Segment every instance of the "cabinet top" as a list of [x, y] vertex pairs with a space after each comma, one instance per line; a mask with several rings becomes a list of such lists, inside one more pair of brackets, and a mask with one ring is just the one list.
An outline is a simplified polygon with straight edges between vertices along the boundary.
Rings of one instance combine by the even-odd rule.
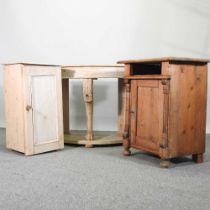
[[143, 63], [160, 63], [166, 61], [178, 62], [195, 63], [209, 63], [210, 61], [209, 59], [201, 58], [193, 58], [177, 57], [162, 57], [158, 58], [154, 58], [140, 59], [139, 59], [118, 61], [117, 63], [120, 64], [126, 64]]
[[16, 63], [5, 63], [1, 65], [26, 65], [39, 66], [56, 66], [57, 67], [61, 65], [47, 64], [41, 64], [29, 63], [23, 62], [20, 62]]

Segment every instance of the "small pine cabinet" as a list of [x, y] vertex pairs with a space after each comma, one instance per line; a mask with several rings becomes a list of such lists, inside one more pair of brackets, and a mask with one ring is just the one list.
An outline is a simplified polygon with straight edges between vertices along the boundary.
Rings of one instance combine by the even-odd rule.
[[8, 64], [4, 65], [4, 78], [5, 100], [6, 134], [6, 147], [9, 149], [18, 151], [23, 153], [26, 155], [31, 155], [64, 148], [63, 131], [62, 99], [61, 78], [61, 68], [58, 66], [38, 65], [19, 63], [21, 64]]
[[125, 64], [125, 75], [124, 80], [126, 88], [126, 112], [124, 138], [123, 142], [124, 148], [124, 155], [131, 155], [130, 148], [131, 147], [158, 155], [160, 158], [160, 167], [168, 167], [170, 158], [187, 155], [192, 155], [193, 160], [198, 163], [203, 162], [203, 155], [205, 151], [205, 141], [207, 90], [207, 65], [210, 60], [204, 59], [176, 58], [171, 57], [166, 58], [160, 58], [140, 60], [131, 60], [117, 62]]

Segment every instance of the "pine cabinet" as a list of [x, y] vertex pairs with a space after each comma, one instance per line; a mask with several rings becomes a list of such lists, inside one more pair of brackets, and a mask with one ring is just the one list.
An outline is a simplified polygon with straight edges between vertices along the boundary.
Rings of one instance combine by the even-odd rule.
[[203, 162], [203, 155], [205, 151], [205, 143], [207, 91], [207, 65], [209, 61], [206, 59], [201, 59], [179, 58], [169, 57], [167, 58], [162, 58], [138, 60], [119, 61], [125, 64], [125, 75], [124, 80], [126, 88], [126, 112], [124, 138], [123, 142], [124, 146], [124, 155], [130, 155], [130, 147], [145, 151], [157, 155], [161, 158], [160, 163], [161, 167], [168, 167], [170, 158], [187, 155], [192, 155], [193, 160], [198, 163]]
[[63, 121], [62, 100], [61, 77], [61, 67], [56, 66], [25, 64], [8, 64], [4, 65], [4, 76], [5, 98], [6, 131], [6, 147], [26, 154], [24, 155], [31, 155], [48, 151], [61, 149], [64, 147], [63, 132]]

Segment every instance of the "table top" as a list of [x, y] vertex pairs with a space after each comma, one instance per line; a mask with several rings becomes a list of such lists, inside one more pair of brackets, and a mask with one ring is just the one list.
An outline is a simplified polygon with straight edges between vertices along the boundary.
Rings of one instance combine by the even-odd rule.
[[160, 63], [166, 61], [184, 62], [188, 62], [197, 63], [195, 62], [202, 63], [209, 63], [210, 61], [209, 59], [203, 58], [194, 58], [178, 57], [162, 57], [158, 58], [153, 58], [141, 59], [125, 60], [119, 61], [116, 63], [121, 64], [127, 64], [144, 63]]
[[106, 65], [108, 64], [102, 65], [93, 65], [95, 64], [91, 65], [92, 64], [86, 65], [75, 65], [69, 64], [71, 65], [62, 65], [62, 67], [63, 69], [71, 67], [79, 68], [80, 67], [100, 67], [98, 68], [103, 67], [101, 68], [105, 67], [109, 67], [107, 68], [112, 67], [120, 67], [118, 68], [123, 67], [125, 66], [120, 64], [110, 65]]
[[83, 79], [88, 78], [123, 78], [124, 76], [124, 65], [64, 65], [66, 66], [62, 66], [62, 78]]

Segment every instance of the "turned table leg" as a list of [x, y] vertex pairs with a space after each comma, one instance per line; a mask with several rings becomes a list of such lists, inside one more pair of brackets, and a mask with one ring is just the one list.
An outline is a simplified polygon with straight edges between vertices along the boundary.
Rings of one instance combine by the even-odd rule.
[[197, 163], [202, 163], [204, 160], [204, 155], [202, 154], [193, 154], [192, 157], [193, 161]]
[[69, 79], [62, 79], [62, 89], [63, 105], [63, 118], [64, 130], [64, 134], [70, 134], [70, 123], [69, 116], [70, 118], [69, 113]]
[[92, 143], [91, 142], [93, 139], [93, 79], [84, 79], [83, 82], [83, 96], [85, 104], [86, 109], [87, 123], [87, 127], [86, 140], [88, 141], [86, 145], [84, 146], [88, 147], [92, 147]]

